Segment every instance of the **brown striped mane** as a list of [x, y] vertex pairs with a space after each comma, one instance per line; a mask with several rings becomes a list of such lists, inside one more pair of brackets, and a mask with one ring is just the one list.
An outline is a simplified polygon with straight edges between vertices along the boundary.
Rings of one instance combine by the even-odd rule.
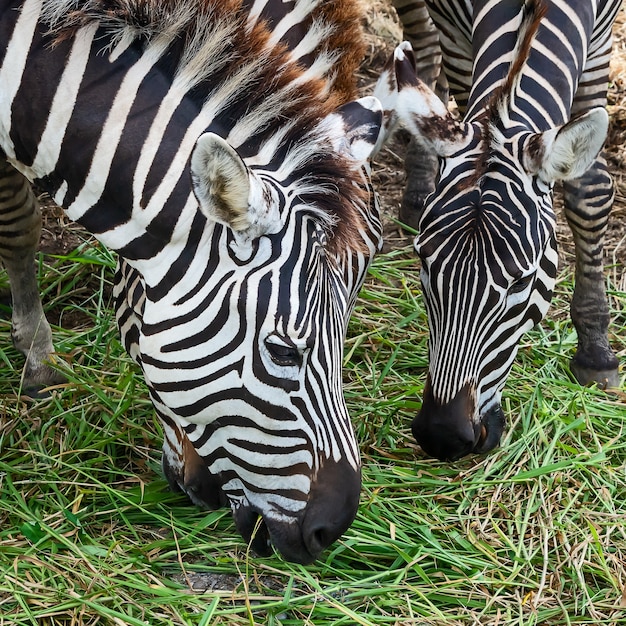
[[[224, 36], [231, 34], [242, 28], [250, 38], [250, 48], [260, 50], [272, 27], [271, 21], [277, 21], [295, 3], [272, 0], [277, 6], [273, 15], [263, 16], [250, 31], [246, 27], [250, 0], [44, 0], [42, 16], [56, 42], [71, 38], [77, 30], [90, 24], [97, 23], [107, 31], [113, 42], [129, 36], [136, 40], [148, 42], [158, 37], [169, 38], [173, 43], [177, 40], [184, 43], [181, 59], [188, 59], [202, 53], [202, 43], [225, 28]], [[348, 0], [318, 1], [304, 23], [305, 29], [316, 23], [329, 27], [329, 33], [312, 53], [312, 58], [330, 50], [338, 51], [340, 60], [333, 68], [333, 73], [325, 78], [332, 82], [334, 94], [344, 103], [356, 96], [355, 74], [363, 58], [365, 46], [360, 24], [362, 15], [360, 3]]]
[[496, 130], [502, 127], [504, 114], [508, 111], [515, 92], [516, 87], [531, 51], [533, 41], [539, 28], [542, 18], [546, 15], [547, 7], [543, 0], [526, 0], [523, 7], [520, 28], [513, 59], [504, 80], [494, 91], [488, 101], [484, 112], [477, 121], [483, 126], [483, 143], [484, 149], [477, 162], [474, 180], [477, 184], [488, 169], [493, 145], [496, 143], [495, 136]]
[[[254, 23], [249, 23], [250, 0], [43, 0], [42, 16], [53, 42], [57, 44], [72, 38], [82, 27], [96, 24], [103, 34], [99, 39], [105, 52], [122, 43], [142, 47], [159, 44], [167, 46], [174, 60], [173, 75], [183, 76], [197, 99], [211, 99], [214, 85], [235, 85], [229, 103], [242, 116], [258, 113], [264, 121], [257, 135], [267, 137], [282, 123], [290, 126], [282, 145], [296, 148], [318, 121], [355, 96], [356, 90], [356, 71], [364, 52], [358, 3], [351, 0], [309, 2], [313, 8], [302, 29], [316, 28], [322, 31], [317, 48], [301, 61], [295, 62], [289, 53], [298, 42], [285, 37], [276, 42], [272, 41], [272, 27], [295, 3], [271, 0], [274, 14], [262, 15]], [[315, 199], [328, 219], [319, 218], [329, 228], [329, 252], [353, 250], [360, 240], [361, 219], [353, 205], [357, 197], [365, 202], [365, 196], [354, 187], [354, 177], [341, 157], [329, 149], [319, 148], [298, 164], [294, 175], [316, 182], [319, 192]], [[305, 74], [311, 61], [326, 54], [332, 62], [324, 74]], [[255, 146], [241, 146], [242, 157], [254, 155]]]

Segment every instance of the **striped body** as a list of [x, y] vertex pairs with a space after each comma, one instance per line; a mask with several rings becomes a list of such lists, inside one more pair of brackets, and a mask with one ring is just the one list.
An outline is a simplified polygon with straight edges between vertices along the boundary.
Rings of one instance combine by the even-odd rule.
[[[380, 243], [381, 231], [376, 203], [368, 181], [368, 159], [380, 137], [382, 113], [374, 97], [344, 104], [353, 89], [352, 74], [363, 50], [350, 3], [218, 0], [85, 2], [28, 0], [0, 3], [0, 145], [9, 163], [28, 179], [45, 188], [70, 216], [120, 255], [115, 291], [118, 324], [127, 350], [141, 366], [165, 434], [163, 465], [169, 481], [201, 505], [231, 505], [239, 531], [250, 540], [258, 515], [264, 519], [252, 545], [265, 554], [271, 541], [287, 559], [308, 563], [343, 532], [355, 515], [360, 487], [360, 458], [342, 393], [342, 347], [349, 315], [371, 258]], [[53, 350], [48, 338], [36, 338], [45, 353]], [[12, 255], [4, 244], [0, 249], [4, 264]], [[46, 384], [46, 376], [33, 376], [32, 384]], [[14, 317], [14, 327], [30, 325]]]
[[[504, 424], [500, 396], [523, 333], [540, 321], [548, 310], [557, 271], [557, 254], [552, 194], [555, 181], [564, 181], [565, 211], [576, 242], [577, 274], [572, 316], [579, 335], [579, 347], [571, 368], [581, 383], [617, 384], [617, 361], [607, 339], [608, 313], [602, 274], [602, 240], [613, 198], [613, 184], [600, 152], [609, 122], [605, 110], [612, 23], [621, 4], [619, 0], [553, 0], [506, 3], [499, 0], [434, 0], [427, 3], [432, 20], [439, 29], [439, 42], [447, 83], [464, 117], [456, 121], [423, 82], [414, 79], [403, 86], [400, 116], [417, 139], [410, 162], [418, 171], [407, 171], [414, 185], [405, 196], [420, 226], [416, 246], [422, 261], [422, 281], [430, 328], [430, 362], [422, 409], [413, 423], [413, 433], [426, 451], [441, 458], [457, 458], [471, 451], [486, 451], [498, 444]], [[439, 176], [432, 178], [433, 155]]]

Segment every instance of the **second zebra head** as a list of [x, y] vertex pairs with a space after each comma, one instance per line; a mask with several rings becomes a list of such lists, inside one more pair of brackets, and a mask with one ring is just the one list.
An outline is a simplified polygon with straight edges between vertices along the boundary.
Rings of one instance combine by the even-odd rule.
[[[551, 200], [555, 181], [577, 181], [577, 193], [566, 199], [566, 210], [574, 204], [580, 216], [569, 219], [588, 247], [601, 252], [601, 232], [610, 208], [611, 184], [598, 157], [607, 133], [608, 115], [602, 106], [587, 106], [571, 117], [573, 93], [553, 91], [551, 103], [540, 84], [576, 84], [575, 67], [567, 81], [552, 75], [567, 66], [546, 62], [533, 46], [538, 36], [542, 52], [550, 47], [541, 40], [550, 37], [549, 28], [537, 32], [544, 20], [543, 5], [529, 1], [527, 8], [511, 6], [506, 20], [494, 9], [494, 18], [506, 36], [493, 60], [496, 69], [476, 78], [463, 119], [455, 118], [430, 88], [415, 75], [415, 59], [407, 42], [396, 49], [394, 73], [387, 69], [375, 92], [386, 106], [393, 98], [396, 115], [428, 154], [438, 161], [438, 174], [422, 208], [415, 246], [421, 260], [421, 280], [429, 321], [429, 365], [422, 406], [412, 425], [413, 434], [425, 452], [442, 460], [454, 460], [472, 452], [487, 452], [499, 443], [506, 421], [499, 401], [522, 335], [544, 317], [551, 301], [557, 270], [556, 222]], [[571, 369], [583, 383], [615, 379], [616, 361], [605, 337], [608, 320], [598, 261], [578, 254], [578, 282], [583, 285], [586, 276], [594, 275], [586, 294], [575, 293], [572, 315], [579, 332], [579, 348]], [[475, 62], [475, 72], [490, 66], [483, 57]], [[544, 61], [547, 75], [540, 81], [535, 73]], [[583, 189], [583, 175], [591, 168], [587, 177], [588, 191]], [[485, 57], [494, 53], [487, 38]], [[485, 32], [494, 33], [492, 22]], [[476, 49], [485, 42], [474, 41]]]

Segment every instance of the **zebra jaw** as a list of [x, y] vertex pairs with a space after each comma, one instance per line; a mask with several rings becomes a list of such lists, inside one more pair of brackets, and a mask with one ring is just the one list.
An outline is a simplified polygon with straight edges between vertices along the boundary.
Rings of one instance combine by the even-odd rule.
[[358, 507], [361, 483], [361, 469], [356, 469], [345, 459], [337, 460], [327, 459], [318, 470], [312, 482], [303, 508], [297, 512], [288, 514], [271, 507], [264, 512], [259, 504], [251, 504], [245, 499], [230, 500], [237, 529], [255, 553], [261, 556], [270, 556], [273, 548], [287, 560], [305, 565], [313, 563], [326, 548], [340, 538], [354, 520]]

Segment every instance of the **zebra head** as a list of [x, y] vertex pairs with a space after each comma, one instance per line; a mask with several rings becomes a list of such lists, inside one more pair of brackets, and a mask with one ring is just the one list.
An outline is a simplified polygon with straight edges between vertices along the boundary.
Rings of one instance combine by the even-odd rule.
[[[412, 425], [413, 434], [426, 453], [445, 460], [457, 459], [473, 451], [486, 452], [498, 444], [506, 421], [499, 401], [522, 335], [544, 317], [551, 299], [557, 270], [557, 254], [552, 194], [554, 181], [580, 177], [594, 161], [605, 139], [609, 119], [604, 109], [595, 109], [560, 126], [540, 132], [510, 118], [510, 94], [503, 88], [479, 117], [458, 122], [425, 83], [404, 70], [398, 101], [397, 113], [401, 121], [439, 160], [439, 176], [423, 210], [415, 245], [421, 260], [421, 279], [429, 323], [429, 366], [422, 406]], [[396, 63], [405, 63], [406, 48], [398, 50]]]
[[[375, 197], [369, 184], [368, 161], [381, 131], [382, 111], [375, 97], [347, 104], [320, 121], [316, 128], [285, 151], [281, 143], [267, 144], [246, 160], [221, 136], [208, 131], [198, 139], [190, 159], [190, 173], [198, 209], [187, 239], [173, 255], [183, 260], [178, 277], [156, 287], [145, 286], [137, 359], [141, 364], [165, 432], [163, 468], [172, 486], [185, 491], [195, 503], [212, 508], [230, 505], [238, 529], [258, 554], [267, 554], [271, 544], [288, 560], [309, 564], [347, 529], [356, 515], [360, 490], [360, 458], [342, 390], [342, 353], [348, 320], [371, 258], [381, 243], [381, 226]], [[125, 268], [126, 293], [134, 292], [132, 270]]]

